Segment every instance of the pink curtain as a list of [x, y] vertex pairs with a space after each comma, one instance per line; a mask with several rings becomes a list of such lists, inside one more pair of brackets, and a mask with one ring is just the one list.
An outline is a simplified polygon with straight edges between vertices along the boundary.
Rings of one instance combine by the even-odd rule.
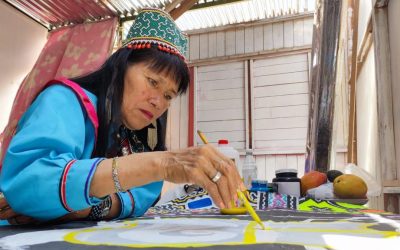
[[3, 140], [0, 144], [1, 148], [0, 155], [0, 171], [5, 151], [9, 144], [11, 139], [15, 132], [17, 124], [22, 115], [46, 83], [53, 78], [63, 76], [69, 78], [89, 73], [100, 67], [112, 52], [118, 22], [117, 18], [113, 18], [106, 20], [97, 22], [75, 25], [75, 26], [58, 29], [49, 33], [48, 40], [32, 70], [22, 82], [16, 95], [10, 115], [8, 123], [3, 133]]

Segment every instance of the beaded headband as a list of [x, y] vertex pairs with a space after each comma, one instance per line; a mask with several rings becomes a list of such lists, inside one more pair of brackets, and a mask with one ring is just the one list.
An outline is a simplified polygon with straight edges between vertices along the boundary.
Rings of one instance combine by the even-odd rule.
[[157, 9], [147, 8], [140, 11], [129, 31], [129, 32], [123, 46], [132, 49], [140, 49], [149, 48], [153, 45], [156, 45], [159, 50], [169, 53], [178, 55], [180, 57], [184, 60], [187, 52], [188, 39], [186, 35], [179, 29], [174, 21], [167, 12]]

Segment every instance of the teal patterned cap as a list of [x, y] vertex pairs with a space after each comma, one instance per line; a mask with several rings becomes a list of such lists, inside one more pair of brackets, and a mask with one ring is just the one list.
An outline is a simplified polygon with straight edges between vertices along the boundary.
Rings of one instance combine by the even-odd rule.
[[122, 47], [134, 48], [132, 49], [150, 48], [151, 44], [156, 44], [160, 50], [183, 57], [184, 60], [187, 52], [188, 38], [178, 27], [170, 15], [162, 10], [150, 8], [147, 8], [140, 11], [136, 18], [134, 23], [131, 27], [124, 43]]

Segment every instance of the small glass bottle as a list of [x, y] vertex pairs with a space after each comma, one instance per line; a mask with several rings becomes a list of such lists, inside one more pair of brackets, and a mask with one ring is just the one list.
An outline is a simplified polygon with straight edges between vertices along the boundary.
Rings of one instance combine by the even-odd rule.
[[252, 150], [248, 149], [247, 151], [246, 149], [246, 154], [243, 165], [243, 171], [242, 169], [243, 174], [243, 178], [244, 184], [247, 188], [249, 191], [252, 187], [252, 181], [257, 179], [257, 167], [256, 162], [253, 156]]

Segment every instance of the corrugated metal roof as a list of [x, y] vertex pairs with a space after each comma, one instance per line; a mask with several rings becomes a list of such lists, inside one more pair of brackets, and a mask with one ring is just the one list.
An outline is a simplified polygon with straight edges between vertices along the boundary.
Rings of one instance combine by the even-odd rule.
[[[119, 16], [123, 19], [128, 19], [132, 17], [141, 9], [145, 7], [151, 7], [164, 8], [173, 2], [177, 3], [183, 1], [171, 0], [71, 0], [67, 1], [63, 0], [5, 0], [9, 3], [49, 28], [55, 28], [71, 24], [97, 20], [113, 16]], [[193, 9], [185, 12], [182, 16], [177, 19], [178, 26], [183, 30], [188, 31], [198, 29], [213, 27], [259, 20], [267, 18], [296, 14], [310, 11], [314, 11], [314, 4], [315, 0], [244, 0], [240, 1], [236, 0], [199, 0], [197, 5], [193, 6]], [[132, 21], [128, 21], [124, 23], [123, 36], [124, 37], [132, 23]], [[207, 7], [202, 8], [202, 6], [211, 6]]]
[[183, 30], [192, 30], [226, 25], [231, 24], [260, 20], [267, 18], [272, 18], [276, 17], [301, 13], [309, 11], [314, 11], [314, 4], [315, 0], [250, 0], [246, 1], [242, 1], [211, 7], [192, 10], [186, 12], [176, 21], [179, 27]]

